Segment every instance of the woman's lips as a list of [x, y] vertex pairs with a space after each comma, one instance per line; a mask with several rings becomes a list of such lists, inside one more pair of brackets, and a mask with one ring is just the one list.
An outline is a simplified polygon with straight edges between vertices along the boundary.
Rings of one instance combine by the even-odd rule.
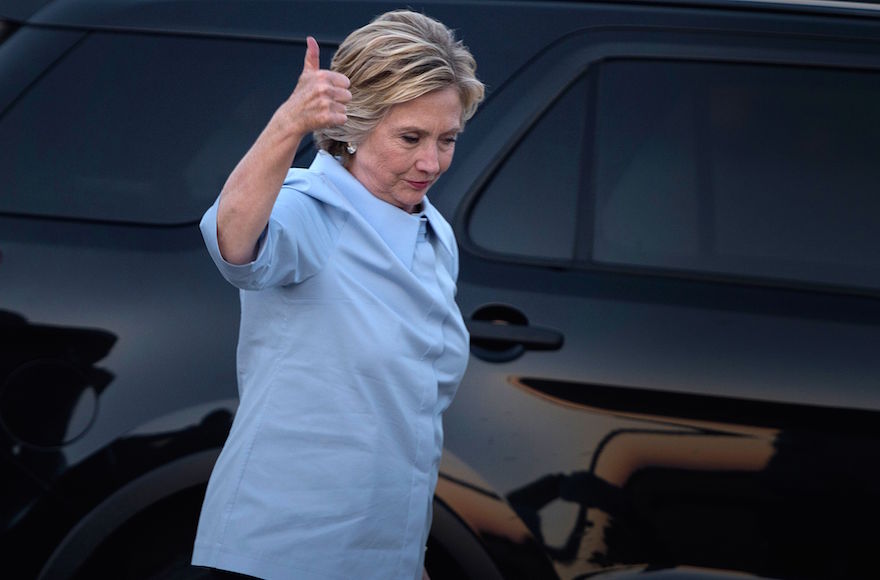
[[418, 190], [422, 190], [427, 189], [431, 182], [432, 181], [420, 181], [406, 180], [407, 184], [414, 189]]

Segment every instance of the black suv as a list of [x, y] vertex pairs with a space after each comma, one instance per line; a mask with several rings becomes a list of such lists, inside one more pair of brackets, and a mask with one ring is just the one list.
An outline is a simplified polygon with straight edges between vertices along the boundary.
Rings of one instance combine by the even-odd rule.
[[[412, 5], [456, 28], [475, 54], [490, 96], [459, 142], [455, 162], [430, 196], [456, 229], [461, 249], [460, 304], [472, 334], [472, 363], [446, 420], [446, 444], [426, 565], [435, 579], [571, 579], [597, 576], [828, 578], [877, 577], [880, 506], [880, 6], [848, 2], [781, 0], [594, 2], [439, 1]], [[297, 79], [308, 33], [319, 38], [325, 63], [346, 33], [396, 5], [384, 2], [0, 0], [0, 574], [5, 578], [185, 578], [199, 575], [187, 565], [203, 489], [236, 407], [237, 291], [221, 280], [205, 250], [196, 225], [232, 168]], [[294, 163], [307, 166], [315, 152], [307, 142]]]

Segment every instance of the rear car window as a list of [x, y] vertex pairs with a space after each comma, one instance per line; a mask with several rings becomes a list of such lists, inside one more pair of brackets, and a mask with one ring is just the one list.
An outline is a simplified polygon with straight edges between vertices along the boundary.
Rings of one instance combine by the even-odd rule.
[[472, 210], [467, 232], [475, 244], [501, 257], [558, 264], [573, 257], [586, 267], [627, 267], [690, 274], [874, 289], [880, 288], [880, 196], [876, 195], [880, 174], [875, 147], [880, 139], [880, 72], [866, 69], [637, 58], [607, 58], [593, 64], [531, 127], [483, 189]]
[[196, 221], [219, 192], [227, 175], [295, 84], [304, 48], [293, 44], [134, 34], [99, 33], [90, 35], [25, 92], [0, 119], [0, 175], [4, 175], [0, 212], [151, 224], [175, 224]]
[[596, 198], [592, 259], [599, 262], [880, 289], [880, 196], [876, 196], [880, 165], [876, 160], [876, 145], [880, 140], [880, 75], [877, 71], [722, 63], [670, 62], [625, 59], [604, 63], [598, 70], [594, 169]]

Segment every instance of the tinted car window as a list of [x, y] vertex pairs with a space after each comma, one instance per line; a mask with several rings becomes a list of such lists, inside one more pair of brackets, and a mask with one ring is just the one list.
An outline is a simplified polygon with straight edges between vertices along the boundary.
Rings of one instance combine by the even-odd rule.
[[229, 172], [296, 81], [297, 65], [302, 59], [302, 47], [286, 44], [103, 33], [89, 36], [23, 96], [0, 121], [0, 175], [4, 175], [0, 211], [29, 214], [162, 224], [196, 221], [216, 196]]
[[550, 107], [508, 157], [489, 183], [474, 207], [469, 226], [470, 237], [476, 244], [491, 251], [528, 257], [564, 260], [573, 258], [578, 200], [583, 163], [580, 153], [585, 135], [587, 82], [583, 78], [573, 85]]
[[620, 60], [603, 63], [598, 70], [595, 171], [596, 201], [592, 259], [602, 262], [880, 289], [880, 199], [876, 194], [880, 165], [876, 160], [876, 145], [880, 140], [880, 74], [872, 71], [739, 64]]

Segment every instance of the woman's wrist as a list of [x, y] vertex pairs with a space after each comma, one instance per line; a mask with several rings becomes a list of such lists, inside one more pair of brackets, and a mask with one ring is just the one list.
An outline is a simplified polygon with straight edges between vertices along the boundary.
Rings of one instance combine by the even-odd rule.
[[272, 142], [276, 146], [287, 148], [295, 152], [299, 144], [309, 133], [309, 131], [303, 130], [296, 121], [295, 117], [288, 112], [284, 111], [282, 106], [273, 116], [266, 128], [266, 131]]

